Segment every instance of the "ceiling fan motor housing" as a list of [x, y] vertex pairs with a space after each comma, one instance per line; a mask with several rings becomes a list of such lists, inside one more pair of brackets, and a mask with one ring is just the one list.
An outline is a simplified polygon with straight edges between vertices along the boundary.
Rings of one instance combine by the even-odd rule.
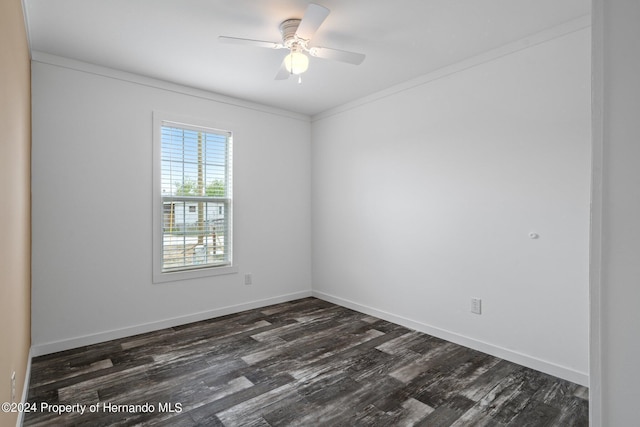
[[296, 32], [298, 28], [301, 21], [300, 19], [289, 19], [284, 21], [280, 25], [280, 31], [282, 35], [283, 43], [287, 48], [291, 49], [293, 46], [303, 44], [306, 42], [296, 36]]

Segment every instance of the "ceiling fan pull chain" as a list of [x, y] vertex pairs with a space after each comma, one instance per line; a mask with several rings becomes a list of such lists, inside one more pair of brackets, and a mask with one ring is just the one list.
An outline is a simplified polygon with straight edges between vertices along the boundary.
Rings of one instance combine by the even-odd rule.
[[288, 55], [290, 66], [289, 64], [290, 70], [290, 75], [293, 75], [293, 47], [290, 48], [290, 54]]

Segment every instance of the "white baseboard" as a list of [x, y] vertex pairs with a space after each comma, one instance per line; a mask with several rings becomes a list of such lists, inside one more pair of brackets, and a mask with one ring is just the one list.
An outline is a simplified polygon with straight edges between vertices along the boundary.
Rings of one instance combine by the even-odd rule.
[[589, 379], [588, 373], [584, 373], [501, 347], [423, 323], [401, 316], [328, 294], [313, 290], [312, 295], [317, 298], [395, 323], [417, 331], [425, 333], [499, 358], [576, 383], [588, 387]]
[[278, 296], [225, 307], [157, 321], [109, 331], [100, 332], [93, 334], [57, 341], [33, 345], [31, 349], [31, 357], [35, 357], [57, 352], [117, 339], [200, 321], [205, 320], [280, 303], [308, 297], [312, 296], [311, 290]]
[[[24, 381], [22, 394], [20, 402], [22, 403], [26, 403], [28, 399], [28, 394], [30, 382], [32, 356], [32, 349], [30, 349], [27, 362]], [[22, 427], [24, 420], [24, 411], [19, 411], [16, 423], [16, 427]]]

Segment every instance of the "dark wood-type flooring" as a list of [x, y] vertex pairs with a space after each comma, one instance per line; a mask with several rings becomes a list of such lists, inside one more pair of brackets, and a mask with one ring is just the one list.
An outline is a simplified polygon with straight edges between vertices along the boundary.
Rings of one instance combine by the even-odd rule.
[[[416, 331], [314, 298], [307, 298], [255, 310], [39, 357], [33, 359], [28, 400], [35, 412], [25, 413], [25, 426], [96, 426], [119, 425], [214, 426], [557, 426], [588, 426], [588, 392], [586, 388]], [[73, 411], [62, 415], [52, 412], [59, 409]]]

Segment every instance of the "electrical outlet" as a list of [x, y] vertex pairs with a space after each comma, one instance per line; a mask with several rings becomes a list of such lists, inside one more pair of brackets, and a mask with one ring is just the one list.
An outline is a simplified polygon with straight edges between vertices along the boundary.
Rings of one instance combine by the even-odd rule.
[[471, 298], [471, 313], [472, 313], [480, 315], [481, 313], [481, 299], [479, 298]]
[[252, 274], [250, 273], [246, 273], [244, 277], [244, 284], [247, 285], [252, 285]]
[[15, 403], [16, 393], [16, 374], [14, 370], [11, 375], [11, 403]]

